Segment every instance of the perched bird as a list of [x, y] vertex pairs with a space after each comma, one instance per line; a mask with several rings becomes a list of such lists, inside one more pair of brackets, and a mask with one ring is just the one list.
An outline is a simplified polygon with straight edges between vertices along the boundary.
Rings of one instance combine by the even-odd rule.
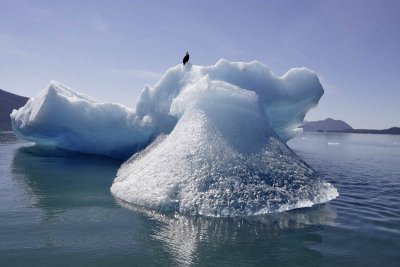
[[187, 51], [186, 54], [183, 59], [183, 65], [185, 65], [189, 60], [189, 54]]

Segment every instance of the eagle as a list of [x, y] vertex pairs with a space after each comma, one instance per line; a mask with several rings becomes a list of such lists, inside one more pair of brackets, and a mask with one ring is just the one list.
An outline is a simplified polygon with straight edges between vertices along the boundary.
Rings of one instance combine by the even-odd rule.
[[185, 65], [189, 60], [189, 54], [187, 51], [183, 59], [183, 65]]

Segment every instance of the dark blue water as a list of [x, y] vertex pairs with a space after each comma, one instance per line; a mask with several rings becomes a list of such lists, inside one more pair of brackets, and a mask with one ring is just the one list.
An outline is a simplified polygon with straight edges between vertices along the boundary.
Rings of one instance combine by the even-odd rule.
[[121, 162], [105, 158], [89, 156], [41, 147], [34, 147], [15, 138], [12, 133], [0, 132], [0, 266], [260, 266], [399, 266], [400, 260], [400, 136], [347, 134], [304, 134], [289, 142], [292, 149], [338, 189], [340, 196], [327, 204], [282, 213], [256, 217], [224, 219], [186, 216], [143, 210], [117, 202], [109, 192], [114, 176]]

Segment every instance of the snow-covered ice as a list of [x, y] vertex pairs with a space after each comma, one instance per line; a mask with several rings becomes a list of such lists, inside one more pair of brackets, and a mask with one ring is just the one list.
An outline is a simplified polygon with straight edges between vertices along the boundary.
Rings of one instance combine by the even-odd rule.
[[323, 93], [323, 89], [315, 73], [305, 68], [292, 69], [279, 78], [266, 66], [256, 61], [248, 63], [221, 60], [212, 66], [178, 65], [168, 70], [154, 87], [146, 86], [134, 110], [116, 104], [102, 103], [75, 92], [56, 82], [51, 82], [48, 88], [32, 99], [22, 108], [11, 114], [14, 131], [23, 138], [40, 143], [49, 144], [65, 149], [124, 158], [133, 154], [120, 168], [111, 189], [112, 194], [124, 201], [142, 206], [163, 210], [175, 210], [189, 214], [200, 214], [212, 216], [228, 216], [261, 214], [314, 205], [335, 198], [338, 194], [335, 188], [320, 178], [317, 173], [296, 155], [284, 142], [298, 132], [297, 126], [301, 124], [307, 111], [316, 105]]
[[102, 103], [87, 96], [73, 91], [60, 83], [52, 81], [46, 89], [41, 91], [37, 96], [29, 100], [24, 107], [12, 112], [11, 119], [14, 132], [21, 138], [44, 145], [52, 145], [61, 148], [85, 153], [105, 155], [120, 158], [127, 158], [148, 142], [154, 130], [145, 123], [136, 119], [134, 110], [128, 108], [118, 104], [110, 103]]

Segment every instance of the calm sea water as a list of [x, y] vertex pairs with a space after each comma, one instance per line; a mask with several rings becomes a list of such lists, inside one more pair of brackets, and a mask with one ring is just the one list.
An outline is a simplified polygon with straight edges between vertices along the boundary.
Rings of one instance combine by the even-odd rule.
[[11, 132], [0, 132], [0, 266], [238, 266], [400, 266], [400, 136], [314, 133], [301, 135], [288, 143], [292, 149], [338, 189], [340, 196], [329, 203], [313, 207], [257, 217], [239, 218], [208, 218], [159, 213], [128, 206], [115, 200], [109, 190], [115, 174], [121, 162], [105, 158], [82, 155], [44, 148], [32, 147], [30, 143], [21, 142]]

